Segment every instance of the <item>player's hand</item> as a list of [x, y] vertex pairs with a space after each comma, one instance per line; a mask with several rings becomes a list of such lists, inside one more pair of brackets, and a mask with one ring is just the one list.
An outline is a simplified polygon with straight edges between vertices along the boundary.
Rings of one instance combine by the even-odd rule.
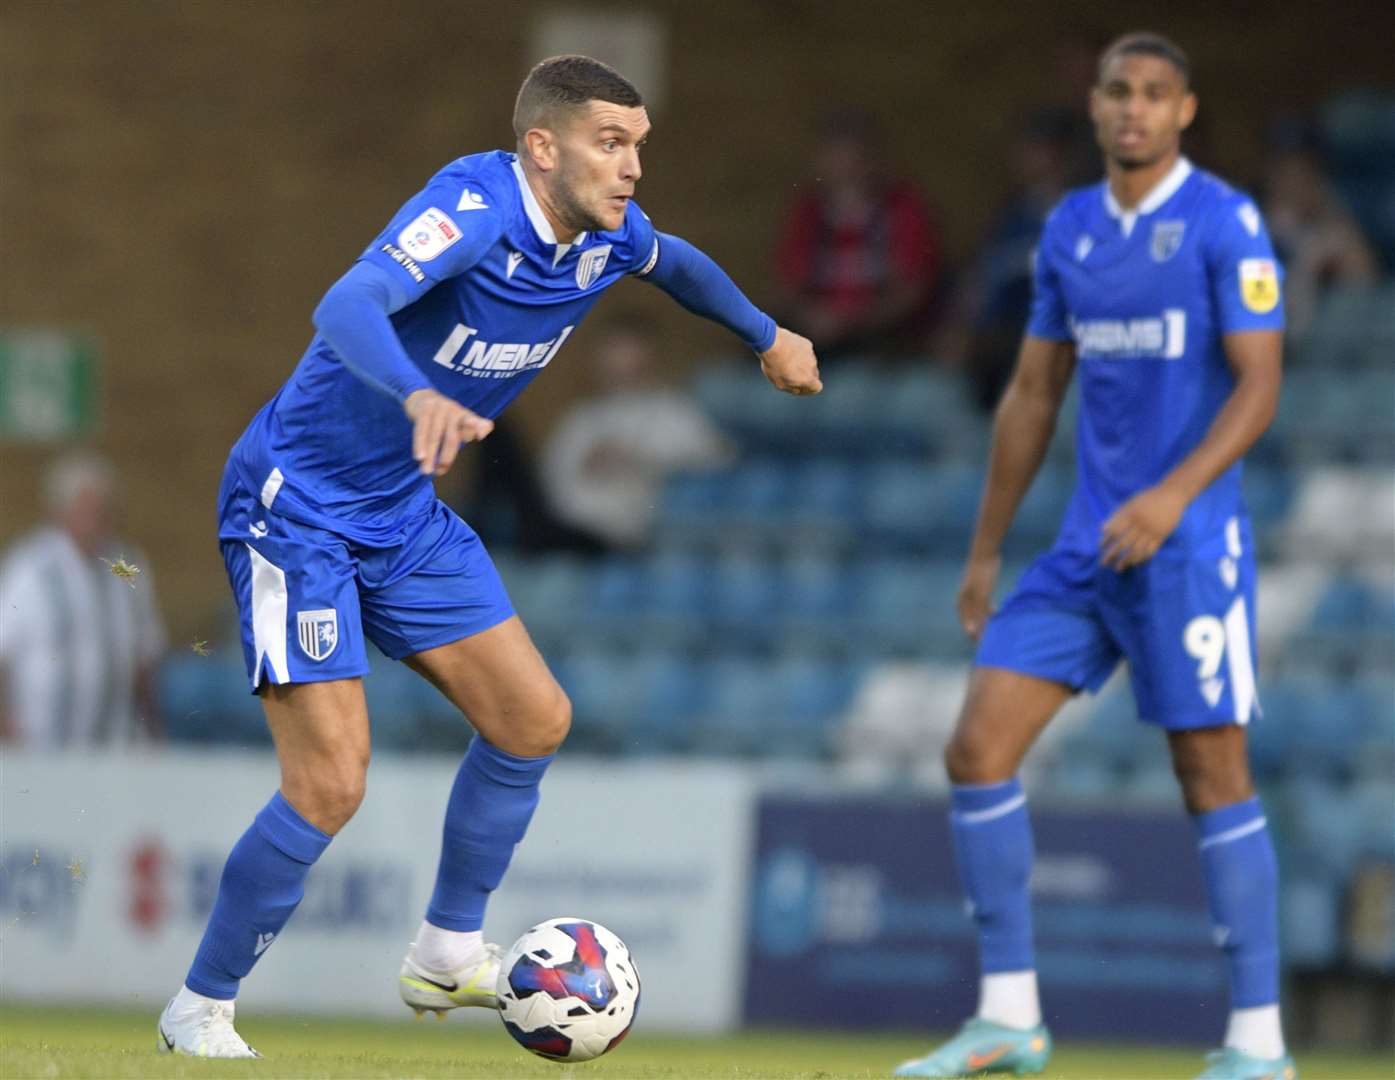
[[957, 598], [957, 609], [961, 624], [966, 633], [975, 640], [980, 637], [989, 617], [993, 613], [992, 596], [1001, 567], [1001, 556], [971, 557], [965, 566]]
[[1101, 528], [1101, 563], [1121, 572], [1150, 560], [1176, 528], [1187, 506], [1187, 500], [1163, 483], [1140, 492], [1121, 505]]
[[483, 439], [494, 429], [494, 422], [459, 405], [449, 398], [432, 389], [414, 391], [404, 400], [404, 409], [413, 423], [413, 455], [423, 474], [441, 476], [449, 470], [462, 444]]
[[762, 371], [770, 382], [779, 390], [796, 395], [810, 395], [819, 393], [822, 388], [817, 361], [812, 344], [809, 339], [780, 327], [772, 346], [760, 355]]

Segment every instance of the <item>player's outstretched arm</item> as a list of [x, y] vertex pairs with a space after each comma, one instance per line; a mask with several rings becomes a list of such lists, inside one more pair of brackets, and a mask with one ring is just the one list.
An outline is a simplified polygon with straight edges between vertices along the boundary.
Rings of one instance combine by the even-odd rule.
[[1192, 501], [1241, 458], [1270, 425], [1277, 409], [1282, 378], [1282, 333], [1276, 330], [1253, 330], [1227, 334], [1223, 339], [1224, 351], [1236, 381], [1234, 388], [1201, 443], [1158, 484], [1137, 494], [1120, 506], [1102, 526], [1101, 562], [1120, 571], [1150, 560], [1175, 529]]
[[988, 470], [973, 537], [958, 596], [958, 612], [963, 628], [971, 637], [978, 638], [991, 612], [991, 598], [1001, 563], [1001, 547], [1017, 509], [1044, 459], [1076, 363], [1073, 343], [1028, 336], [1023, 339], [1014, 374], [996, 410]]
[[656, 264], [641, 276], [659, 286], [689, 311], [727, 327], [761, 357], [762, 369], [774, 386], [790, 394], [815, 394], [822, 389], [812, 345], [807, 339], [778, 327], [772, 318], [754, 306], [727, 274], [708, 256], [686, 241], [669, 234], [657, 233], [658, 250]]

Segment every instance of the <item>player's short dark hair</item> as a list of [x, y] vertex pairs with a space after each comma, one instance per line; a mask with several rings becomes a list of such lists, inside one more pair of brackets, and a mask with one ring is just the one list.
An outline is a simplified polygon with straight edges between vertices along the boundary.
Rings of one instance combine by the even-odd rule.
[[1191, 65], [1186, 53], [1173, 41], [1158, 33], [1147, 31], [1137, 31], [1128, 33], [1116, 39], [1107, 46], [1100, 55], [1098, 68], [1100, 81], [1103, 81], [1104, 70], [1112, 60], [1124, 55], [1145, 55], [1158, 57], [1171, 63], [1181, 76], [1185, 87], [1190, 85]]
[[570, 54], [551, 57], [537, 64], [524, 80], [517, 97], [513, 117], [514, 134], [520, 140], [529, 128], [547, 125], [561, 111], [578, 108], [595, 99], [627, 107], [643, 106], [643, 100], [637, 88], [620, 73], [605, 63], [586, 56]]

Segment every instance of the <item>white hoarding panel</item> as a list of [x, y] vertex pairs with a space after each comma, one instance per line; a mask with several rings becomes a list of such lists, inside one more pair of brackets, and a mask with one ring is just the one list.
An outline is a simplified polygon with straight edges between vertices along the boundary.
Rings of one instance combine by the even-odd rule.
[[[228, 851], [278, 784], [275, 760], [259, 754], [33, 755], [7, 751], [0, 769], [0, 996], [7, 1000], [101, 1001], [157, 1007], [179, 986], [198, 944]], [[658, 1028], [716, 1030], [735, 1024], [739, 1008], [754, 787], [746, 773], [728, 766], [568, 761], [563, 758], [544, 780], [541, 807], [487, 916], [485, 934], [506, 946], [529, 925], [560, 914], [587, 917], [609, 926], [631, 946], [644, 983], [643, 1021]], [[419, 924], [434, 881], [444, 808], [456, 763], [432, 758], [397, 758], [373, 763], [364, 805], [311, 871], [301, 907], [245, 983], [239, 1001], [246, 1009], [405, 1016], [395, 982], [402, 954]]]

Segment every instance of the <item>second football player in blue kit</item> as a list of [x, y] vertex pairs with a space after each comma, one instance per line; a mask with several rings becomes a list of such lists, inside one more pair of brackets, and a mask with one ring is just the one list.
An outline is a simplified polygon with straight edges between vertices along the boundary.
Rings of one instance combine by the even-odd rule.
[[[1140, 719], [1163, 729], [1197, 837], [1210, 908], [1229, 968], [1232, 1009], [1223, 1044], [1201, 1075], [1208, 1080], [1293, 1079], [1278, 1020], [1277, 872], [1266, 821], [1248, 773], [1245, 730], [1258, 713], [1254, 668], [1254, 553], [1240, 485], [1241, 456], [1266, 428], [1278, 402], [1281, 348], [1280, 273], [1254, 202], [1181, 156], [1180, 137], [1196, 110], [1185, 54], [1158, 34], [1133, 34], [1105, 49], [1090, 107], [1106, 166], [1106, 181], [1068, 194], [1048, 219], [1036, 256], [1034, 305], [1014, 376], [998, 409], [987, 481], [958, 603], [963, 626], [980, 641], [965, 705], [947, 753], [956, 858], [979, 935], [981, 976], [978, 1012], [949, 1043], [897, 1069], [897, 1076], [936, 1077], [1042, 1071], [1052, 1048], [1038, 999], [1029, 895], [1034, 843], [1017, 767], [1033, 741], [1071, 694], [1100, 686], [1125, 659]], [[1071, 376], [1078, 378], [1077, 485], [1055, 544], [1032, 564], [998, 611], [990, 608], [1002, 540], [1047, 448]]]
[[360, 804], [369, 754], [369, 724], [360, 677], [368, 670], [365, 638], [432, 681], [477, 729], [449, 796], [435, 891], [399, 974], [400, 996], [416, 1010], [495, 1005], [499, 949], [481, 938], [485, 908], [537, 806], [540, 781], [571, 720], [568, 701], [528, 637], [478, 536], [435, 497], [430, 478], [449, 469], [462, 444], [488, 436], [493, 418], [557, 357], [600, 293], [627, 274], [651, 281], [689, 310], [725, 325], [755, 352], [774, 387], [798, 395], [821, 390], [813, 347], [754, 307], [712, 260], [679, 238], [657, 232], [633, 199], [649, 122], [639, 92], [616, 71], [584, 56], [545, 60], [525, 79], [514, 110], [515, 149], [461, 157], [437, 173], [397, 214], [315, 311], [316, 335], [288, 382], [253, 420], [231, 453], [219, 496], [219, 535], [242, 626], [250, 685], [259, 692], [278, 753], [282, 784], [228, 856], [209, 923], [185, 982], [159, 1019], [159, 1050], [211, 1057], [259, 1057], [234, 1030], [234, 1002], [241, 980], [277, 937], [302, 896], [305, 874]]

